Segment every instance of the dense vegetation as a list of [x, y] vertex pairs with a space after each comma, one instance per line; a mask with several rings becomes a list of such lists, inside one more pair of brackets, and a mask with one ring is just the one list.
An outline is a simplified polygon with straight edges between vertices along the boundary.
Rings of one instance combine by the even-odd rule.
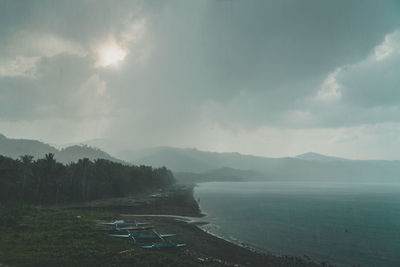
[[118, 163], [103, 159], [98, 159], [94, 161], [87, 159], [82, 159], [77, 162], [65, 165], [56, 161], [53, 154], [49, 153], [42, 159], [34, 160], [32, 156], [23, 156], [19, 159], [14, 160], [6, 157], [0, 156], [0, 202], [16, 202], [38, 204], [54, 204], [92, 200], [96, 199], [114, 197], [121, 197], [141, 192], [149, 191], [154, 189], [166, 187], [175, 182], [172, 173], [164, 167], [156, 169], [146, 166], [131, 166]]
[[214, 264], [201, 264], [181, 250], [167, 252], [146, 250], [130, 245], [118, 239], [113, 238], [102, 232], [97, 227], [95, 222], [99, 219], [109, 219], [115, 215], [107, 213], [67, 210], [39, 210], [30, 206], [10, 205], [0, 205], [0, 266], [50, 266], [180, 266], [218, 266]]

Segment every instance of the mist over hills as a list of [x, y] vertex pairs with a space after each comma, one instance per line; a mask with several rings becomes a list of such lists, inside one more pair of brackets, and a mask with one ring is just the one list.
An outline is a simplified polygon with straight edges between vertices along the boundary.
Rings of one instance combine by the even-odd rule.
[[[59, 150], [54, 147], [39, 141], [23, 139], [11, 139], [0, 134], [0, 154], [14, 158], [28, 154], [40, 159], [47, 153], [54, 153], [57, 160], [64, 163], [68, 163], [83, 158], [95, 159], [101, 158], [119, 162], [128, 162], [137, 165], [147, 165], [155, 167], [165, 166], [173, 171], [178, 180], [192, 182], [217, 181], [258, 181], [262, 180], [277, 181], [319, 181], [362, 182], [400, 182], [400, 161], [370, 160], [350, 160], [342, 158], [327, 156], [311, 152], [292, 157], [278, 158], [261, 157], [236, 153], [222, 153], [202, 151], [195, 149], [187, 149], [168, 147], [160, 147], [140, 149], [127, 149], [119, 151], [114, 147], [114, 153], [115, 157], [100, 149], [85, 145], [73, 145]], [[104, 140], [97, 140], [98, 146], [104, 146]], [[105, 145], [111, 147], [113, 143], [109, 140]]]
[[[248, 180], [249, 176], [243, 173], [243, 171], [252, 171], [251, 180], [308, 181], [326, 181], [357, 182], [400, 182], [400, 161], [368, 160], [350, 160], [334, 157], [330, 157], [315, 153], [306, 153], [294, 158], [275, 158], [261, 157], [236, 153], [222, 153], [201, 151], [194, 149], [185, 149], [166, 147], [153, 148], [136, 151], [124, 151], [117, 154], [121, 159], [138, 164], [151, 165], [155, 167], [166, 166], [174, 171], [180, 179], [192, 179], [197, 181], [202, 179], [211, 181], [211, 177], [217, 177], [217, 180], [222, 180], [221, 171], [218, 171], [219, 175], [215, 175], [215, 170], [220, 170], [227, 167], [233, 180]], [[235, 169], [236, 175], [233, 174]]]
[[328, 156], [312, 152], [306, 152], [308, 153], [301, 154], [296, 156], [296, 158], [306, 160], [319, 161], [323, 162], [340, 161], [347, 161], [348, 159], [336, 157]]
[[55, 158], [60, 162], [65, 163], [75, 162], [76, 161], [83, 158], [87, 158], [91, 160], [98, 159], [105, 159], [110, 160], [116, 162], [122, 162], [122, 161], [97, 148], [92, 147], [85, 145], [75, 145], [67, 147], [62, 149], [58, 149], [50, 145], [36, 140], [22, 139], [12, 139], [0, 134], [0, 155], [10, 157], [16, 159], [23, 155], [30, 155], [36, 158], [43, 158], [47, 153], [51, 153], [55, 154]]
[[[336, 159], [315, 153], [307, 153], [299, 156], [299, 158], [272, 158], [241, 154], [236, 152], [230, 153], [223, 153], [203, 151], [195, 149], [187, 149], [168, 147], [158, 147], [138, 150], [126, 150], [117, 154], [118, 157], [124, 160], [138, 164], [150, 164], [156, 166], [168, 165], [173, 170], [179, 172], [195, 172], [200, 173], [222, 168], [229, 168], [245, 170], [251, 170], [264, 172], [266, 171], [270, 172], [276, 170], [288, 165], [295, 166], [298, 164], [306, 165], [320, 165], [322, 161], [334, 161]], [[313, 158], [308, 159], [309, 155], [313, 155]]]

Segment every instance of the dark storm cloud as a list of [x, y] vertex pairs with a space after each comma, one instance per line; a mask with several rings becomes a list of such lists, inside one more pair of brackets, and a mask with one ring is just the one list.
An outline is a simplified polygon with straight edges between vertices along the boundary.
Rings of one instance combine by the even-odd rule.
[[87, 79], [90, 74], [87, 62], [81, 58], [67, 55], [60, 55], [50, 58], [43, 58], [37, 64], [36, 78], [26, 77], [11, 77], [0, 79], [1, 96], [0, 101], [0, 115], [3, 120], [28, 120], [50, 118], [77, 117], [75, 105], [81, 104], [78, 98], [78, 103], [70, 103], [71, 98]]
[[[385, 38], [400, 29], [400, 3], [396, 1], [316, 1], [93, 1], [0, 1], [0, 121], [28, 121], [49, 120], [49, 128], [58, 120], [69, 120], [69, 128], [75, 124], [101, 122], [102, 135], [127, 141], [132, 136], [148, 145], [178, 144], [180, 139], [192, 134], [193, 129], [218, 129], [222, 131], [256, 131], [265, 127], [286, 128], [350, 127], [365, 124], [395, 122], [398, 111], [398, 80], [395, 69], [399, 67], [399, 57], [393, 52], [383, 60], [374, 60], [374, 51], [383, 45], [385, 54]], [[115, 67], [107, 67], [99, 60], [101, 45], [112, 43], [122, 49], [125, 58]], [[194, 135], [188, 144], [205, 143], [202, 136]], [[393, 37], [390, 44], [394, 51], [398, 51], [400, 40]], [[82, 134], [82, 139], [100, 137]], [[40, 129], [35, 135], [41, 136]]]

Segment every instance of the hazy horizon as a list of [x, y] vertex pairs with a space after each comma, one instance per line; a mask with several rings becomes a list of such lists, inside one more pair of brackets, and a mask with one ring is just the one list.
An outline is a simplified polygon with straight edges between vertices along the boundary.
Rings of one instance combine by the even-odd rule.
[[[144, 152], [146, 155], [146, 151], [150, 151], [164, 148], [169, 149], [192, 150], [199, 151], [199, 152], [229, 154], [239, 154], [244, 156], [248, 156], [269, 158], [273, 158], [277, 159], [282, 158], [296, 158], [311, 160], [318, 160], [319, 157], [326, 157], [334, 159], [355, 160], [355, 161], [364, 160], [383, 160], [378, 158], [372, 158], [366, 159], [343, 157], [335, 155], [325, 154], [315, 151], [305, 151], [301, 153], [292, 155], [275, 156], [271, 156], [260, 154], [261, 155], [255, 154], [243, 153], [236, 151], [222, 151], [208, 150], [200, 149], [196, 147], [188, 147], [168, 146], [164, 145], [156, 146], [145, 146], [115, 145], [112, 140], [103, 139], [99, 139], [87, 140], [80, 142], [74, 142], [61, 144], [53, 143], [46, 142], [46, 140], [42, 140], [19, 137], [14, 138], [6, 136], [4, 136], [8, 139], [15, 140], [29, 140], [38, 141], [51, 146], [58, 150], [62, 150], [70, 147], [77, 146], [87, 146], [93, 148], [99, 149], [119, 159], [121, 152], [138, 152], [139, 157], [145, 155], [139, 152]], [[396, 159], [393, 161], [397, 161]]]
[[400, 160], [400, 74], [400, 1], [394, 1], [259, 1], [70, 1], [44, 1], [0, 1], [0, 133], [10, 138], [36, 139], [47, 143], [60, 145], [85, 142], [96, 139], [108, 140], [111, 149], [123, 148], [169, 146], [219, 152], [232, 152], [269, 157], [291, 157], [308, 152], [352, 159], [375, 159]]

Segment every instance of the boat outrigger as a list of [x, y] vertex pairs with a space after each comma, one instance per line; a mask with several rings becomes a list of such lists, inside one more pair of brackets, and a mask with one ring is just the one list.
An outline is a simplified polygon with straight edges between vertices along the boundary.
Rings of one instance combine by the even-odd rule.
[[128, 243], [136, 245], [140, 247], [149, 249], [150, 248], [160, 249], [163, 248], [176, 248], [186, 246], [186, 244], [176, 244], [166, 240], [165, 238], [176, 236], [176, 234], [160, 234], [154, 230], [146, 230], [142, 231], [129, 232], [129, 234], [119, 234], [121, 235], [115, 234], [111, 235], [111, 236], [120, 238], [124, 239]]
[[117, 220], [117, 221], [106, 223], [101, 223], [99, 224], [107, 227], [107, 229], [104, 229], [111, 234], [120, 234], [121, 232], [125, 232], [130, 233], [128, 232], [138, 231], [149, 230], [154, 229], [154, 227], [148, 223], [128, 222], [126, 222], [122, 220]]
[[100, 225], [106, 226], [115, 229], [117, 229], [129, 227], [138, 227], [149, 226], [150, 224], [151, 223], [143, 222], [135, 222], [137, 221], [131, 222], [126, 222], [123, 220], [115, 220], [114, 222], [100, 223]]
[[[132, 231], [127, 234], [110, 234], [110, 236], [126, 239], [127, 238], [148, 238], [152, 237], [157, 238], [165, 238], [169, 237], [176, 236], [176, 234], [159, 234], [154, 230], [144, 230], [140, 231]], [[153, 235], [154, 233], [155, 235], [155, 236]]]
[[100, 223], [100, 224], [108, 227], [107, 231], [110, 233], [110, 236], [120, 238], [131, 244], [133, 244], [142, 248], [149, 249], [177, 248], [186, 246], [186, 244], [177, 244], [165, 239], [169, 237], [176, 236], [176, 234], [160, 234], [154, 230], [154, 227], [148, 223], [126, 222], [122, 220], [118, 220], [113, 222], [107, 223]]
[[160, 242], [158, 243], [154, 243], [146, 245], [142, 244], [140, 247], [146, 249], [155, 249], [172, 248], [178, 248], [186, 246], [186, 244], [176, 244], [169, 242]]

